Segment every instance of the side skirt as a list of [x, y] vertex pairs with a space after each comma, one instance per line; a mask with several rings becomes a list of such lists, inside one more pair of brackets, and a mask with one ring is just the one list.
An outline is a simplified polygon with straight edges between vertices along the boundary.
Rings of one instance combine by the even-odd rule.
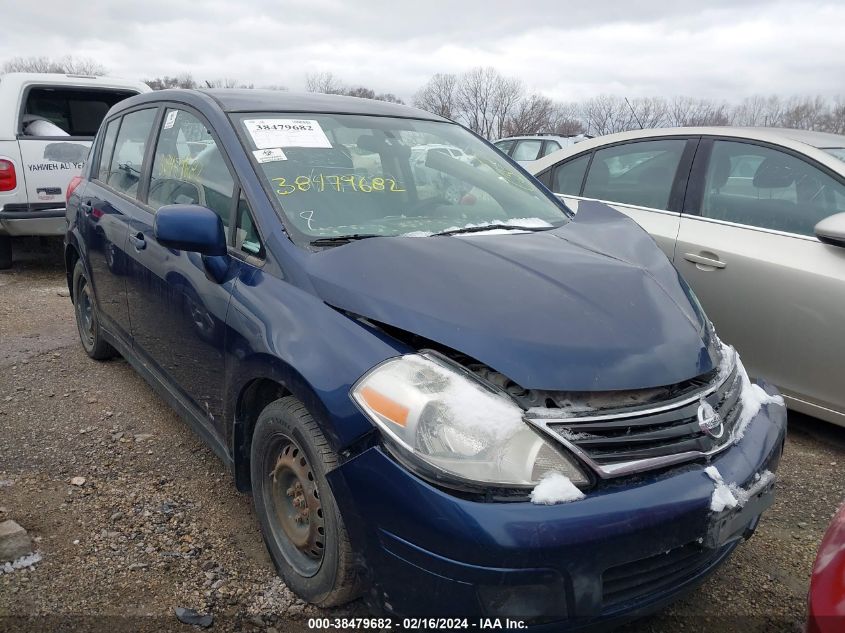
[[212, 449], [223, 462], [230, 472], [234, 472], [234, 462], [225, 445], [194, 407], [189, 403], [166, 382], [157, 370], [151, 367], [136, 356], [133, 350], [119, 338], [104, 328], [100, 328], [103, 336], [153, 389], [158, 395], [166, 401], [203, 441]]

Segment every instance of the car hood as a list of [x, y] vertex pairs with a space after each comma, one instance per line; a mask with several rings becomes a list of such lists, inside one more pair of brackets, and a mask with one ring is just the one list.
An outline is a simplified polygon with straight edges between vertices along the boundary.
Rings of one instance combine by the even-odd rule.
[[309, 255], [305, 269], [318, 296], [331, 306], [413, 333], [477, 359], [525, 388], [572, 391], [628, 390], [676, 384], [712, 370], [718, 361], [706, 319], [687, 285], [652, 239], [630, 219], [600, 203], [582, 202], [576, 219], [559, 228], [542, 232], [502, 235], [476, 235], [415, 238], [370, 238]]

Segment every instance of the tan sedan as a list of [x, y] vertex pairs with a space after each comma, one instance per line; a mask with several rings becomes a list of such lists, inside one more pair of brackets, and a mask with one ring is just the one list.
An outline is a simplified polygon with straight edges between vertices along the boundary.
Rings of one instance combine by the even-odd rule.
[[645, 130], [615, 134], [589, 140], [539, 159], [530, 170], [576, 212], [580, 200], [599, 199], [632, 218], [651, 234], [695, 292], [723, 339], [737, 347], [749, 372], [775, 382], [787, 398], [789, 407], [845, 427], [845, 136], [785, 129], [706, 127]]

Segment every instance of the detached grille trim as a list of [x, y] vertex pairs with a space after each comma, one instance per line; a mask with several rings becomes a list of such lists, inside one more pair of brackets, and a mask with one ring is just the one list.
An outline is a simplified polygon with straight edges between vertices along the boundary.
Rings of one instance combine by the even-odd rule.
[[[708, 386], [682, 398], [654, 406], [643, 406], [597, 412], [579, 412], [557, 417], [555, 409], [539, 415], [525, 415], [525, 421], [542, 433], [549, 436], [572, 452], [603, 479], [617, 477], [678, 464], [712, 456], [728, 448], [734, 441], [738, 418], [741, 414], [741, 392], [744, 380], [735, 361], [729, 372], [725, 370]], [[697, 417], [699, 402], [703, 399], [710, 403], [723, 419], [724, 431], [721, 437], [715, 438], [704, 433], [698, 424]]]

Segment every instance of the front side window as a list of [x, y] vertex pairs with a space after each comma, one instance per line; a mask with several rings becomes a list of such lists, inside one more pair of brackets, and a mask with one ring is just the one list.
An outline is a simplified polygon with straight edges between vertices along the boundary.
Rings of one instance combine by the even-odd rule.
[[242, 192], [241, 193], [238, 202], [236, 217], [235, 244], [236, 248], [250, 255], [261, 258], [264, 254], [264, 248], [254, 222], [253, 217], [246, 199]]
[[552, 191], [557, 193], [576, 196], [580, 194], [581, 187], [586, 170], [589, 163], [590, 154], [588, 153], [577, 158], [568, 161], [559, 165], [553, 170], [552, 183]]
[[367, 235], [422, 237], [451, 230], [481, 226], [516, 225], [539, 229], [556, 227], [568, 221], [564, 209], [542, 191], [533, 180], [518, 171], [495, 150], [455, 123], [355, 115], [255, 113], [234, 115], [259, 172], [263, 176], [294, 237], [310, 241], [320, 237]]
[[686, 144], [685, 140], [667, 139], [627, 143], [602, 149], [596, 151], [585, 184], [583, 196], [618, 203], [667, 210], [676, 172]]
[[714, 142], [705, 178], [705, 185], [701, 211], [702, 216], [756, 227], [812, 236], [816, 224], [827, 216], [845, 211], [845, 186], [828, 175], [801, 159], [778, 150], [743, 142], [718, 140]]
[[174, 204], [189, 204], [205, 206], [219, 215], [227, 229], [232, 208], [235, 184], [233, 178], [217, 144], [205, 123], [189, 112], [176, 109], [168, 109], [164, 116], [153, 162], [148, 199], [149, 206], [156, 210], [165, 205]]
[[517, 144], [512, 156], [514, 160], [521, 161], [532, 161], [538, 159], [543, 143], [541, 140], [522, 140], [517, 142]]
[[137, 195], [138, 186], [143, 169], [143, 164], [146, 148], [157, 112], [156, 108], [150, 108], [132, 112], [124, 116], [118, 132], [114, 150], [110, 162], [108, 175], [105, 182], [116, 190], [133, 197]]

